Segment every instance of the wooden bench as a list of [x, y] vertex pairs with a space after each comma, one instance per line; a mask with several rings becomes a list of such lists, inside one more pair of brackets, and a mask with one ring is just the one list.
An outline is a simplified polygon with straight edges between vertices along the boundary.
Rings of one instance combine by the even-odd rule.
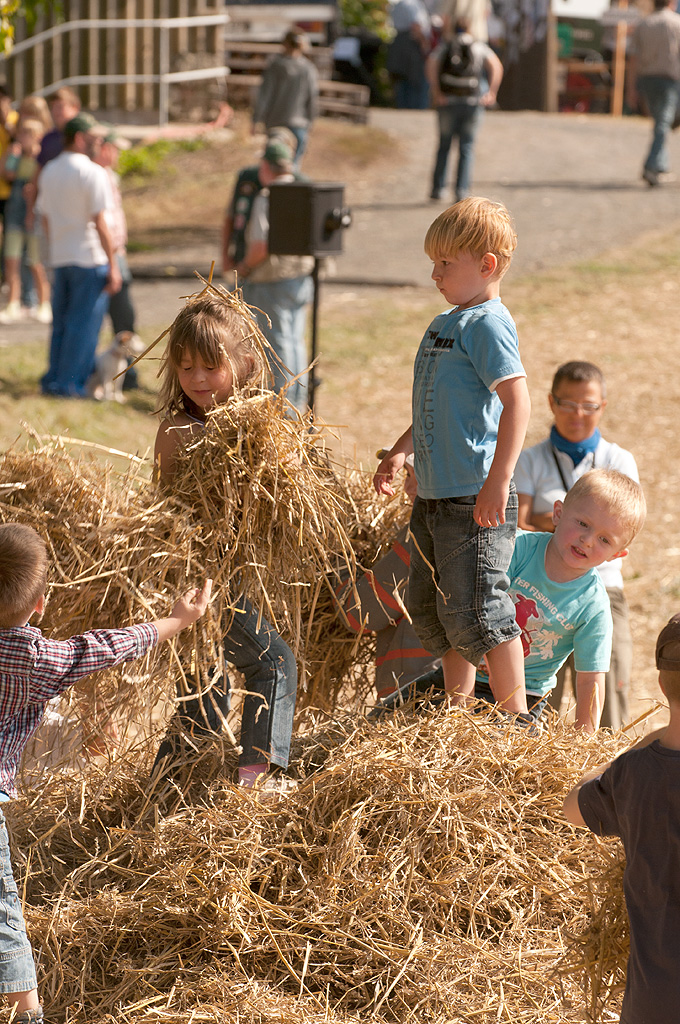
[[[322, 116], [345, 117], [358, 123], [366, 123], [368, 119], [370, 91], [367, 86], [330, 80], [319, 80], [319, 111]], [[230, 75], [227, 80], [227, 99], [232, 106], [254, 105], [255, 96], [261, 82], [261, 75], [239, 73]]]

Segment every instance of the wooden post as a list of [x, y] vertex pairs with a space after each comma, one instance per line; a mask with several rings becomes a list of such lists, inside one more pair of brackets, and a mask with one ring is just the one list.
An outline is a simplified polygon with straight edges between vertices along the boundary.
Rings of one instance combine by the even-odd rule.
[[[124, 41], [124, 49], [125, 73], [130, 76], [145, 69], [140, 64], [137, 43], [138, 33], [142, 31], [130, 25], [123, 31]], [[123, 89], [123, 103], [126, 111], [132, 111], [136, 109], [137, 93], [137, 87], [135, 81], [127, 81]], [[126, 0], [125, 9], [125, 17], [129, 20], [134, 19], [137, 15], [135, 0]]]
[[[141, 31], [141, 52], [142, 69], [149, 72], [153, 72], [154, 52], [154, 30], [150, 27], [144, 27]], [[152, 83], [144, 83], [141, 88], [141, 105], [143, 110], [151, 110], [155, 109], [154, 87]], [[142, 0], [141, 17], [149, 19], [153, 17], [153, 0]]]
[[[611, 116], [621, 117], [623, 113], [624, 90], [626, 61], [626, 46], [628, 25], [626, 21], [619, 21], [616, 27], [616, 34], [613, 67], [613, 78], [611, 100]], [[628, 9], [628, 0], [620, 0], [619, 9]]]

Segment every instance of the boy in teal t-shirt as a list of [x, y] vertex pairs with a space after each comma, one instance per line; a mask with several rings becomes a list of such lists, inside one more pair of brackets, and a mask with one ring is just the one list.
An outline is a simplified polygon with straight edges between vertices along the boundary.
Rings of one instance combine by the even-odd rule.
[[[573, 651], [577, 676], [576, 726], [591, 732], [598, 728], [604, 700], [604, 681], [611, 655], [612, 620], [606, 589], [595, 569], [599, 564], [627, 554], [627, 547], [642, 526], [646, 509], [644, 497], [639, 484], [616, 470], [592, 470], [579, 479], [567, 493], [563, 501], [556, 501], [553, 512], [554, 534], [519, 532], [509, 572], [510, 584], [509, 592], [514, 602], [523, 645], [527, 699], [530, 714], [538, 719], [546, 703], [547, 695], [554, 686], [558, 670]], [[486, 670], [477, 673], [475, 692], [478, 697], [493, 700]]]

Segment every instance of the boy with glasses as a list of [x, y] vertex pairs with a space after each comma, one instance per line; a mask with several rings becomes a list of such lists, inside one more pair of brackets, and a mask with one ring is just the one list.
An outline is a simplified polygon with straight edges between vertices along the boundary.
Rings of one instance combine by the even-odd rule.
[[[595, 468], [615, 469], [640, 482], [635, 459], [630, 452], [601, 438], [599, 423], [607, 403], [605, 381], [601, 370], [591, 362], [571, 361], [560, 366], [555, 374], [548, 398], [554, 421], [547, 439], [521, 452], [515, 471], [515, 480], [519, 500], [518, 527], [528, 531], [553, 531], [552, 511], [556, 500], [563, 500], [566, 493], [585, 473]], [[611, 665], [606, 677], [606, 695], [601, 725], [618, 730], [628, 719], [628, 694], [631, 673], [632, 647], [627, 604], [624, 597], [620, 558], [597, 567], [609, 595], [614, 626]], [[550, 704], [559, 711], [567, 670], [565, 665], [558, 675], [557, 684], [550, 696]]]

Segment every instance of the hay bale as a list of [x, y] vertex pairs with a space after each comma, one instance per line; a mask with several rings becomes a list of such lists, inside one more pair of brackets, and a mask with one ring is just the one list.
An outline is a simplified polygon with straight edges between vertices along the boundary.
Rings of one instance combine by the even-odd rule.
[[[88, 1013], [87, 1020], [162, 1020], [169, 1021], [238, 1019], [246, 1000], [254, 1019], [316, 1021], [322, 1013], [343, 1024], [357, 1020], [423, 1022], [509, 1020], [529, 1024], [586, 1020], [579, 976], [573, 955], [563, 978], [555, 971], [571, 936], [585, 931], [593, 888], [618, 846], [573, 829], [560, 817], [561, 800], [584, 766], [611, 757], [614, 741], [606, 736], [584, 738], [563, 722], [539, 737], [499, 727], [496, 719], [443, 710], [417, 719], [399, 714], [375, 725], [350, 719], [335, 723], [337, 745], [328, 752], [324, 770], [310, 774], [290, 799], [272, 805], [219, 780], [194, 792], [200, 803], [186, 804], [186, 795], [162, 815], [147, 800], [143, 778], [131, 764], [116, 776], [87, 778], [83, 787], [67, 776], [43, 793], [34, 810], [20, 803], [11, 809], [12, 830], [27, 877], [27, 916], [31, 936], [48, 969], [46, 1002], [51, 1015]], [[603, 934], [600, 948], [612, 964], [612, 950]], [[622, 950], [614, 954], [620, 975]]]

